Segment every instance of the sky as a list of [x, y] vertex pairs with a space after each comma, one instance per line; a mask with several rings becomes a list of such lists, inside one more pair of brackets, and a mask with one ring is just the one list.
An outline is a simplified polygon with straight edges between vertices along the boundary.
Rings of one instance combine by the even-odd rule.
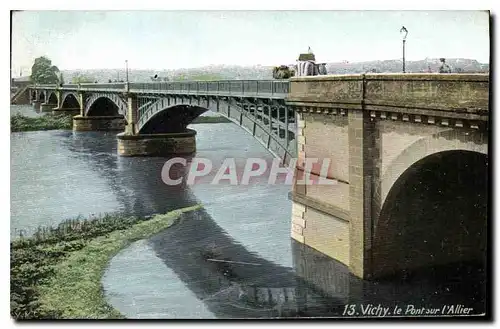
[[404, 25], [408, 31], [406, 46], [406, 60], [421, 60], [427, 58], [470, 58], [485, 63], [489, 63], [489, 13], [484, 11], [19, 11], [12, 14], [12, 74], [17, 77], [21, 69], [27, 76], [35, 58], [43, 55], [48, 57], [62, 70], [111, 68], [124, 68], [126, 59], [130, 69], [172, 69], [198, 67], [213, 64], [242, 65], [277, 65], [294, 63], [299, 53], [307, 51], [310, 46], [319, 62], [333, 62], [348, 61], [353, 62], [402, 58], [402, 36], [399, 29]]

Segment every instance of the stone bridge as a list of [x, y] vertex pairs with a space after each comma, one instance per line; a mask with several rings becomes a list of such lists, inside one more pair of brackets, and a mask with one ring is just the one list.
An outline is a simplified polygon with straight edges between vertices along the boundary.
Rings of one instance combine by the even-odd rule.
[[327, 178], [331, 184], [309, 185], [301, 180], [295, 180], [290, 196], [293, 201], [291, 238], [337, 261], [340, 267], [362, 279], [374, 279], [419, 269], [466, 261], [486, 263], [488, 198], [489, 76], [480, 74], [365, 74], [359, 75], [297, 77], [287, 81], [227, 81], [68, 85], [57, 88], [53, 86], [36, 86], [31, 89], [31, 98], [50, 104], [56, 111], [73, 110], [78, 106], [79, 114], [74, 119], [74, 130], [125, 129], [117, 136], [120, 155], [145, 155], [175, 153], [191, 153], [195, 151], [195, 132], [185, 127], [202, 113], [209, 110], [222, 114], [254, 136], [277, 157], [287, 163], [292, 158], [298, 158], [294, 172], [318, 177], [321, 170], [306, 159], [330, 159]]
[[297, 114], [298, 170], [314, 175], [319, 175], [319, 169], [305, 164], [305, 158], [331, 159], [328, 176], [334, 185], [317, 185], [295, 184], [292, 194], [293, 204], [292, 237], [297, 240], [339, 261], [360, 278], [376, 278], [449, 263], [472, 261], [485, 264], [487, 237], [486, 231], [488, 196], [489, 79], [487, 75], [437, 74], [373, 74], [298, 78], [292, 80], [287, 103]]

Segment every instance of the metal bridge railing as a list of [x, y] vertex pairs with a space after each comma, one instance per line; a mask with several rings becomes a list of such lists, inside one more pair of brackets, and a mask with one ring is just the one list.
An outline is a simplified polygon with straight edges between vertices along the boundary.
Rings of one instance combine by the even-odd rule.
[[131, 91], [150, 92], [169, 92], [191, 94], [204, 94], [227, 95], [278, 95], [287, 94], [289, 90], [289, 81], [261, 80], [224, 80], [222, 81], [197, 81], [175, 82], [141, 83], [130, 83], [129, 87]]
[[102, 84], [96, 83], [90, 83], [86, 84], [81, 84], [81, 89], [92, 90], [112, 89], [120, 90], [124, 90], [126, 86], [126, 83], [100, 83]]
[[[176, 94], [197, 94], [216, 95], [239, 96], [281, 96], [286, 95], [289, 91], [289, 81], [265, 80], [222, 80], [220, 81], [188, 81], [166, 82], [132, 83], [128, 83], [128, 90], [132, 92], [159, 93], [167, 94], [171, 93]], [[91, 83], [89, 84], [65, 84], [61, 86], [53, 85], [35, 85], [34, 88], [39, 89], [46, 89], [79, 90], [127, 91], [127, 83], [103, 83], [101, 84]]]

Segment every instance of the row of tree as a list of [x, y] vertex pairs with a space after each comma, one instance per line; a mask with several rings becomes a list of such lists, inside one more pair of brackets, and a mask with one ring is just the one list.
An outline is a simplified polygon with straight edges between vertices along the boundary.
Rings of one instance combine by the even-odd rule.
[[[56, 65], [52, 65], [52, 61], [48, 58], [43, 55], [42, 57], [36, 58], [32, 67], [31, 72], [31, 81], [37, 84], [65, 84], [64, 78], [62, 73]], [[97, 80], [93, 77], [86, 75], [82, 74], [78, 74], [72, 78], [71, 83], [75, 84], [84, 83], [97, 83]], [[151, 81], [169, 81], [168, 77], [160, 77], [157, 75], [151, 77]], [[108, 79], [108, 83], [117, 82], [124, 82], [124, 80], [114, 80]]]
[[[31, 81], [37, 84], [65, 84], [64, 78], [62, 73], [57, 66], [53, 65], [51, 60], [44, 56], [35, 59], [34, 63], [31, 69]], [[84, 75], [80, 74], [72, 77], [71, 83], [75, 84], [82, 83], [90, 83], [97, 82], [94, 78]]]

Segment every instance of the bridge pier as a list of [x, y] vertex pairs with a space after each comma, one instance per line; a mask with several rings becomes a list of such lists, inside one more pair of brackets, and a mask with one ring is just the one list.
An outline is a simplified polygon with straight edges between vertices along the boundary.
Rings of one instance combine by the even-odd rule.
[[[84, 97], [82, 92], [78, 92], [78, 100], [79, 108], [71, 108], [66, 110], [73, 112], [78, 112], [79, 114], [73, 117], [73, 131], [122, 131], [125, 129], [126, 125], [125, 117], [122, 115], [108, 115], [92, 116], [86, 115]], [[58, 111], [62, 111], [64, 109], [58, 109]]]
[[128, 135], [125, 133], [121, 133], [117, 135], [118, 147], [118, 153], [122, 156], [166, 156], [176, 154], [193, 154], [196, 150], [196, 131], [188, 128], [185, 132], [175, 133], [151, 134], [146, 134]]
[[127, 124], [125, 127], [125, 132], [117, 135], [118, 149], [118, 154], [122, 156], [166, 156], [176, 154], [193, 154], [196, 150], [196, 131], [191, 129], [187, 129], [183, 132], [144, 134], [139, 133], [137, 124], [138, 120], [138, 108], [137, 95], [130, 93], [127, 97]]
[[44, 103], [40, 104], [40, 111], [43, 112], [52, 112], [52, 111], [56, 106], [57, 108], [57, 104], [53, 104]]
[[[123, 131], [125, 127], [125, 120], [123, 116], [84, 116], [78, 115], [73, 117], [73, 131]], [[61, 111], [59, 109], [58, 113]]]
[[33, 100], [32, 105], [35, 110], [40, 110], [41, 104], [41, 102], [39, 101], [34, 101]]

